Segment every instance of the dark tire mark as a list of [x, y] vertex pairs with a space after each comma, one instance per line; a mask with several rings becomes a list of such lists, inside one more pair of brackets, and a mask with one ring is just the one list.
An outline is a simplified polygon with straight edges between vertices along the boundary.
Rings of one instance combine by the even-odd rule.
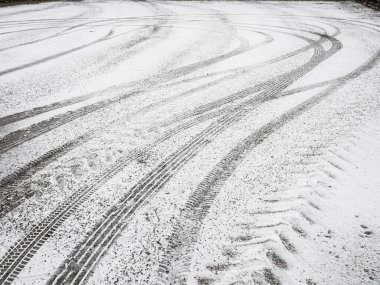
[[[0, 48], [0, 52], [20, 47], [25, 46], [48, 40], [71, 33], [76, 32], [71, 30], [73, 30], [73, 29], [84, 26], [85, 26], [92, 22], [88, 22], [86, 23], [78, 24], [74, 26], [72, 26], [54, 34], [43, 38], [34, 40], [27, 42], [21, 43], [16, 45], [3, 48]], [[60, 23], [60, 26], [58, 26], [46, 27], [37, 29], [38, 30], [45, 29], [58, 29], [62, 27], [62, 22], [64, 23], [65, 22], [74, 19], [78, 17], [74, 17], [72, 18], [66, 19]], [[0, 33], [0, 35], [2, 35], [12, 33], [17, 33], [27, 31], [36, 30], [36, 29], [28, 29], [26, 30], [18, 30], [13, 32]], [[102, 22], [100, 21], [95, 21], [98, 22]]]
[[97, 43], [104, 41], [110, 37], [111, 37], [114, 32], [115, 31], [111, 30], [106, 35], [101, 38], [91, 42], [87, 44], [82, 45], [75, 48], [70, 49], [63, 52], [52, 55], [30, 63], [25, 64], [5, 70], [1, 71], [0, 72], [0, 76], [1, 76], [17, 71], [47, 62], [69, 54], [83, 49], [91, 46]]
[[274, 274], [271, 269], [267, 268], [265, 268], [263, 274], [265, 279], [268, 284], [273, 285], [281, 285], [281, 283], [278, 277], [275, 275]]
[[[85, 101], [89, 99], [97, 97], [101, 95], [101, 92], [95, 92], [84, 95], [54, 103], [34, 108], [29, 110], [16, 113], [0, 118], [0, 127], [9, 124], [25, 119], [47, 112], [68, 106]], [[159, 26], [154, 26], [152, 27], [145, 27], [150, 29], [149, 35], [142, 37], [137, 36], [137, 38], [130, 40], [126, 45], [128, 49], [133, 47], [147, 40], [159, 31]]]
[[42, 28], [36, 28], [28, 29], [13, 31], [0, 33], [0, 35], [5, 35], [10, 34], [23, 32], [36, 31], [46, 30], [53, 29], [57, 29], [57, 27], [46, 27]]
[[[177, 121], [185, 119], [190, 117], [199, 115], [214, 109], [222, 107], [223, 105], [227, 105], [237, 100], [240, 100], [253, 93], [261, 91], [273, 85], [282, 80], [283, 75], [279, 75], [275, 77], [264, 82], [232, 94], [228, 96], [223, 98], [201, 106], [177, 116], [169, 120], [161, 126], [169, 125]], [[320, 44], [327, 40], [331, 41], [333, 43], [333, 47], [329, 51], [325, 53], [325, 60], [329, 57], [335, 52], [341, 48], [340, 42], [334, 38], [330, 36], [314, 33], [321, 36]], [[284, 59], [289, 58], [310, 48], [314, 47], [315, 43], [309, 43], [310, 45], [300, 49], [296, 51], [296, 53], [293, 52], [275, 59], [268, 62], [272, 63], [275, 61]], [[206, 88], [213, 85], [214, 83], [220, 81], [218, 80], [214, 81], [216, 82], [212, 82], [200, 87], [201, 88]], [[305, 37], [294, 35], [293, 36], [303, 39], [305, 39]], [[236, 75], [228, 76], [233, 78], [239, 75], [240, 73]], [[226, 80], [226, 77], [225, 77], [220, 80]], [[309, 68], [313, 68], [311, 65]]]
[[[57, 284], [64, 283], [75, 284], [86, 279], [98, 260], [109, 247], [113, 241], [124, 227], [126, 222], [135, 212], [138, 208], [142, 205], [153, 195], [159, 191], [168, 180], [186, 163], [208, 144], [209, 144], [214, 137], [242, 118], [250, 111], [245, 110], [246, 102], [221, 118], [216, 122], [212, 124], [193, 139], [167, 158], [154, 170], [133, 187], [127, 195], [118, 204], [118, 208], [110, 210], [105, 219], [92, 231], [86, 241], [75, 250], [71, 258], [71, 260], [81, 269], [73, 271], [70, 269], [61, 267], [49, 284]], [[303, 75], [299, 70], [309, 71], [308, 65], [315, 65], [325, 59], [322, 46], [314, 41], [316, 53], [314, 57], [302, 67], [287, 73], [282, 84], [274, 86], [257, 98], [253, 98], [250, 103], [255, 106], [270, 98], [272, 93], [276, 93], [288, 86], [298, 78]]]
[[[178, 152], [170, 157], [168, 162], [161, 164], [154, 174], [155, 177], [149, 176], [150, 181], [144, 180], [131, 190], [131, 194], [121, 202], [130, 202], [131, 200], [138, 201], [131, 207], [123, 208], [112, 211], [107, 219], [113, 219], [111, 218], [117, 214], [118, 218], [122, 217], [121, 222], [133, 214], [138, 207], [145, 202], [144, 198], [148, 198], [154, 192], [159, 190], [163, 185], [172, 175], [173, 170], [177, 170], [179, 168], [196, 154], [199, 149], [210, 142], [211, 137], [217, 134], [237, 120], [234, 117], [242, 118], [245, 112], [237, 113], [232, 111], [233, 117], [227, 115], [220, 120], [205, 132], [202, 132], [202, 136], [199, 136], [188, 144]], [[107, 231], [103, 231], [103, 227], [99, 228], [104, 234], [94, 236], [97, 238], [97, 244], [99, 244], [99, 236], [102, 244], [106, 245], [116, 237], [117, 230], [115, 230], [115, 219], [114, 221], [109, 223], [112, 227], [107, 226]], [[279, 88], [269, 91], [277, 91], [285, 87], [302, 75], [297, 69], [292, 76], [288, 75], [289, 76], [287, 84], [283, 84]], [[317, 59], [322, 60], [326, 58], [324, 55], [317, 54], [313, 60]], [[100, 257], [102, 252], [98, 252], [96, 257], [92, 256], [90, 262]], [[165, 168], [167, 170], [170, 163], [170, 172], [164, 172]], [[256, 103], [260, 103], [264, 98], [259, 98], [259, 101], [255, 100]], [[308, 68], [304, 68], [304, 71], [308, 72]], [[268, 93], [265, 96], [270, 97]], [[105, 246], [102, 251], [106, 250]]]
[[[127, 94], [111, 99], [105, 101], [97, 102], [93, 104], [52, 118], [48, 120], [34, 125], [27, 129], [19, 130], [9, 134], [0, 140], [0, 154], [5, 152], [23, 143], [32, 139], [53, 129], [63, 125], [75, 119], [112, 104], [118, 103], [123, 100], [138, 93], [139, 92], [132, 92], [134, 93]], [[163, 73], [144, 80], [140, 82], [142, 85], [153, 86], [158, 82], [162, 82], [164, 80], [169, 80], [195, 71], [196, 70], [215, 64], [227, 58], [235, 55], [236, 51], [232, 51], [232, 52], [195, 63]], [[55, 105], [51, 107], [47, 106], [42, 107], [35, 112], [43, 112], [44, 108], [58, 108], [59, 105]], [[14, 116], [4, 120], [5, 122], [11, 120], [15, 120]], [[27, 110], [24, 116], [28, 116]], [[67, 105], [71, 103], [66, 100]], [[238, 53], [242, 53], [240, 49]]]
[[62, 203], [48, 216], [36, 226], [32, 228], [28, 234], [21, 240], [16, 243], [5, 255], [0, 261], [0, 283], [9, 283], [13, 281], [21, 270], [24, 267], [34, 254], [55, 231], [78, 207], [96, 191], [107, 181], [117, 173], [135, 157], [139, 153], [131, 153], [130, 155], [122, 159], [106, 172], [94, 178], [94, 181], [86, 188], [71, 195]]
[[[17, 195], [14, 191], [15, 187], [20, 180], [23, 180], [29, 177], [38, 169], [40, 169], [52, 161], [66, 153], [80, 143], [91, 138], [90, 134], [86, 134], [73, 141], [68, 142], [61, 146], [49, 152], [18, 170], [0, 181], [0, 185], [3, 189], [1, 195], [2, 208], [1, 213], [4, 214], [19, 204], [19, 201], [22, 196]], [[184, 124], [178, 128], [176, 128], [166, 134], [161, 141], [163, 141], [173, 135], [180, 131], [193, 126], [198, 123], [212, 118], [221, 115], [227, 111], [225, 110], [219, 111], [199, 116], [192, 121]], [[267, 34], [263, 34], [266, 38], [265, 42], [272, 40]], [[148, 106], [148, 108], [145, 108], [141, 111], [146, 111], [155, 106]]]
[[82, 144], [90, 138], [90, 134], [87, 133], [56, 148], [49, 151], [43, 155], [16, 170], [16, 171], [0, 180], [0, 218], [21, 204], [25, 198], [30, 198], [35, 193], [22, 191], [20, 184], [25, 180], [33, 176], [36, 172], [65, 154]]
[[[0, 262], [0, 281], [5, 280], [13, 280], [32, 257], [39, 248], [71, 214], [93, 193], [134, 159], [138, 159], [146, 151], [142, 150], [136, 150], [126, 156], [118, 161], [97, 177], [93, 179], [93, 183], [89, 186], [73, 194], [61, 204], [46, 218], [37, 226], [32, 229], [23, 239], [10, 249]], [[191, 123], [186, 123], [167, 133], [163, 138], [159, 139], [157, 143], [164, 141], [180, 131], [191, 127], [200, 121], [195, 120]], [[165, 167], [167, 168], [168, 162], [163, 162], [156, 171], [160, 172]], [[133, 201], [139, 198], [140, 193], [134, 193]], [[188, 156], [186, 160], [180, 157], [183, 164], [193, 156]], [[143, 185], [146, 186], [148, 182], [144, 182]], [[18, 260], [13, 260], [16, 255]], [[207, 139], [204, 143], [210, 143]], [[147, 150], [151, 148], [151, 146], [147, 146]], [[13, 270], [13, 274], [8, 272]], [[37, 237], [37, 239], [30, 238]], [[174, 163], [171, 161], [171, 165]], [[165, 177], [169, 177], [167, 174]], [[173, 160], [169, 158], [168, 160]]]
[[[2, 209], [0, 215], [3, 215], [10, 210], [20, 204], [20, 200], [23, 198], [29, 198], [26, 196], [32, 196], [34, 193], [18, 192], [14, 191], [17, 184], [23, 180], [28, 178], [34, 174], [35, 172], [54, 160], [54, 158], [58, 158], [82, 143], [91, 139], [94, 133], [103, 129], [104, 128], [97, 128], [73, 140], [66, 143], [62, 146], [57, 147], [56, 149], [52, 150], [17, 170], [0, 181], [0, 187], [4, 188], [0, 193], [0, 205]], [[166, 133], [166, 135], [160, 140], [161, 142], [181, 131], [191, 127], [199, 123], [207, 120], [211, 118], [213, 114], [207, 114], [204, 116], [200, 116], [194, 120], [181, 125]], [[112, 124], [121, 120], [115, 120], [110, 123]], [[144, 108], [143, 112], [146, 111], [150, 108]], [[149, 107], [151, 108], [155, 106], [154, 105]], [[141, 111], [136, 112], [140, 113]]]
[[[16, 170], [16, 171], [0, 180], [0, 218], [21, 203], [20, 199], [25, 198], [21, 193], [14, 192], [18, 184], [32, 176], [36, 172], [65, 154], [93, 138], [93, 134], [104, 129], [103, 127], [88, 132], [56, 148], [49, 151], [43, 155]], [[216, 112], [206, 114], [197, 117], [190, 121], [183, 123], [180, 125], [167, 131], [156, 143], [161, 143], [175, 135], [194, 126], [223, 114], [220, 110]], [[113, 124], [118, 120], [109, 123]]]
[[[189, 254], [192, 250], [193, 245], [197, 240], [198, 233], [212, 203], [221, 188], [249, 152], [253, 150], [256, 146], [260, 144], [270, 135], [292, 120], [304, 113], [325, 99], [348, 81], [359, 76], [377, 64], [380, 57], [380, 50], [360, 67], [346, 76], [344, 80], [342, 80], [315, 96], [297, 106], [261, 128], [245, 139], [217, 164], [198, 187], [187, 202], [183, 213], [178, 224], [174, 226], [173, 232], [169, 239], [169, 247], [163, 260], [160, 266], [160, 272], [164, 282], [171, 278], [181, 284], [184, 280], [177, 280], [175, 276], [170, 276], [171, 270], [170, 265], [175, 263], [177, 268], [184, 270], [188, 267], [190, 263]], [[173, 270], [177, 274], [180, 272]]]
[[283, 269], [288, 269], [288, 267], [287, 263], [280, 255], [273, 251], [268, 251], [266, 255], [269, 260], [277, 267]]
[[[14, 191], [15, 186], [18, 182], [31, 176], [34, 172], [50, 162], [66, 153], [81, 143], [90, 139], [92, 134], [103, 128], [98, 128], [83, 135], [78, 138], [68, 142], [61, 146], [47, 153], [28, 164], [0, 181], [0, 187], [5, 186], [2, 191], [0, 201], [1, 199], [2, 214], [4, 214], [19, 204], [19, 200], [24, 196], [28, 194], [26, 193], [22, 194]], [[201, 112], [198, 110], [182, 117], [182, 120], [186, 119], [190, 117], [197, 116], [194, 120], [183, 124], [179, 127], [167, 132], [161, 140], [162, 141], [183, 130], [193, 126], [198, 123], [205, 121], [228, 112], [228, 107], [221, 110], [201, 115], [201, 114], [214, 108], [218, 108], [223, 104], [231, 102], [235, 99], [236, 95], [229, 96], [228, 100], [224, 99], [206, 105], [207, 108], [201, 107]], [[272, 38], [267, 34], [259, 32], [261, 34], [265, 36], [266, 40], [263, 42], [253, 46], [250, 49], [261, 45], [271, 41]], [[140, 113], [145, 112], [156, 105], [150, 105], [137, 112]], [[246, 91], [241, 93], [246, 96], [254, 91], [251, 90], [244, 90]], [[237, 49], [243, 52], [246, 50], [241, 47]], [[243, 46], [247, 46], [243, 42]], [[161, 126], [168, 125], [167, 123]], [[269, 84], [273, 83], [271, 80]], [[67, 146], [69, 149], [65, 150]], [[237, 98], [240, 99], [241, 95]], [[31, 192], [29, 195], [33, 195]]]
[[[39, 170], [43, 168], [47, 165], [61, 157], [75, 148], [92, 139], [94, 133], [100, 131], [100, 129], [96, 129], [87, 133], [58, 147], [49, 151], [43, 155], [18, 169], [16, 171], [0, 180], [0, 218], [23, 202], [23, 199], [28, 198], [34, 195], [34, 193], [23, 193], [19, 191], [19, 184], [31, 177]], [[153, 144], [155, 145], [163, 142], [177, 134], [201, 123], [221, 115], [227, 111], [223, 110], [223, 112], [219, 111], [202, 115], [197, 117], [190, 121], [182, 123], [178, 126], [168, 130], [166, 133]]]
[[287, 250], [292, 253], [297, 253], [297, 251], [295, 247], [284, 234], [279, 234], [279, 237], [282, 243]]

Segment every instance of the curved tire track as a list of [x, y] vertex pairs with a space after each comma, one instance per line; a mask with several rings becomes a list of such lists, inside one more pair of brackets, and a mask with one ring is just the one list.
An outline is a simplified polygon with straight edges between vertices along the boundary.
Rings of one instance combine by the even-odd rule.
[[360, 67], [354, 71], [334, 82], [329, 88], [315, 96], [302, 103], [256, 131], [241, 142], [222, 159], [213, 169], [199, 185], [185, 205], [184, 211], [180, 218], [178, 223], [173, 227], [173, 231], [168, 240], [169, 244], [159, 268], [159, 272], [161, 277], [161, 283], [170, 282], [170, 284], [186, 284], [186, 271], [190, 265], [194, 245], [197, 241], [198, 234], [205, 218], [215, 198], [224, 184], [248, 154], [257, 146], [263, 142], [265, 138], [283, 126], [322, 101], [332, 94], [347, 82], [359, 76], [377, 64], [380, 58], [380, 51], [379, 51]]
[[[91, 105], [83, 107], [77, 110], [66, 113], [34, 125], [29, 128], [16, 131], [7, 135], [0, 140], [0, 154], [4, 153], [9, 150], [19, 145], [51, 130], [74, 120], [85, 115], [103, 108], [111, 104], [118, 103], [123, 100], [138, 93], [137, 91], [114, 98], [98, 102]], [[215, 64], [232, 56], [236, 56], [235, 51], [226, 54], [214, 57], [181, 67], [159, 75], [157, 75], [142, 81], [146, 85], [153, 86], [156, 82], [160, 82], [182, 76], [208, 66]], [[43, 112], [46, 107], [45, 106], [35, 112]], [[7, 119], [4, 119], [5, 122], [10, 120], [14, 120], [14, 118]], [[51, 107], [56, 109], [58, 105]], [[238, 47], [239, 53], [241, 53], [240, 49]], [[24, 116], [28, 116], [26, 112]], [[66, 103], [70, 105], [70, 102]]]
[[[103, 234], [93, 235], [96, 239], [96, 243], [99, 244], [99, 239], [109, 245], [110, 237], [115, 239], [115, 222], [120, 225], [120, 221], [127, 219], [148, 197], [161, 188], [163, 184], [172, 176], [174, 171], [178, 169], [182, 166], [206, 145], [210, 143], [211, 139], [235, 122], [244, 117], [248, 112], [245, 108], [247, 101], [233, 111], [223, 117], [166, 160], [144, 180], [132, 189], [130, 193], [122, 202], [125, 205], [116, 211], [118, 218], [113, 220], [114, 214], [110, 214], [106, 223], [107, 233], [111, 230], [112, 235], [104, 236], [104, 230]], [[62, 214], [62, 206], [58, 217], [55, 210], [54, 224], [47, 224], [42, 223], [43, 230], [38, 226], [34, 229], [38, 233], [33, 232], [23, 240], [27, 245], [25, 250], [25, 243], [20, 243], [7, 254], [1, 262], [3, 270], [1, 275], [3, 280], [12, 280], [31, 257], [36, 250], [45, 242], [45, 237], [49, 237], [53, 233], [56, 228], [55, 226], [57, 221], [61, 221], [68, 215]], [[305, 40], [314, 43], [315, 54], [307, 64], [285, 75], [283, 83], [279, 85], [274, 84], [268, 91], [248, 101], [250, 104], [257, 105], [271, 98], [273, 94], [286, 87], [318, 64], [326, 58], [324, 51], [320, 43], [305, 38]], [[91, 258], [86, 260], [86, 263], [90, 262], [102, 255], [97, 250]], [[91, 193], [97, 188], [95, 186], [87, 188], [82, 194], [84, 198], [87, 193]], [[132, 199], [138, 202], [129, 207], [128, 203]], [[73, 209], [77, 208], [77, 203], [73, 202], [69, 199]], [[63, 209], [70, 214], [73, 210], [68, 211], [67, 207]], [[86, 277], [81, 275], [76, 274], [79, 278]], [[111, 173], [117, 172], [118, 167], [116, 170], [111, 170]], [[90, 243], [94, 242], [94, 239], [89, 239]], [[98, 231], [104, 229], [104, 227], [98, 228]], [[196, 64], [194, 68], [199, 68]], [[178, 72], [182, 73], [181, 68]], [[117, 227], [118, 230], [123, 227]]]
[[[71, 268], [61, 268], [57, 275], [49, 284], [59, 284], [63, 283], [76, 284], [83, 282], [88, 276], [98, 260], [109, 247], [113, 241], [124, 227], [126, 222], [135, 212], [140, 206], [144, 204], [147, 200], [164, 186], [164, 185], [174, 174], [178, 170], [208, 144], [209, 144], [214, 137], [233, 124], [244, 117], [250, 111], [243, 108], [247, 106], [245, 102], [239, 106], [232, 112], [224, 116], [198, 135], [188, 143], [166, 159], [154, 170], [150, 173], [131, 189], [129, 193], [118, 204], [118, 209], [112, 209], [101, 223], [93, 230], [88, 239], [79, 247], [75, 251], [72, 257], [72, 261], [79, 267], [79, 270], [71, 270]], [[281, 90], [288, 86], [302, 75], [301, 69], [308, 72], [311, 66], [315, 66], [325, 59], [324, 50], [320, 44], [315, 43], [315, 54], [311, 60], [303, 66], [289, 73], [285, 76], [284, 81], [280, 86], [276, 85], [260, 95], [253, 98], [250, 102], [252, 106], [257, 105], [270, 98]]]
[[[52, 150], [15, 171], [15, 172], [0, 180], [0, 188], [3, 188], [0, 194], [0, 217], [7, 212], [20, 204], [20, 199], [26, 196], [14, 192], [14, 189], [20, 181], [29, 177], [39, 169], [58, 158], [85, 142], [91, 139], [93, 134], [104, 128], [98, 128], [87, 133]], [[161, 142], [182, 131], [195, 125], [226, 113], [229, 108], [227, 107], [221, 110], [209, 112], [229, 103], [233, 103], [235, 100], [240, 99], [250, 94], [259, 90], [259, 87], [254, 90], [248, 89], [237, 94], [233, 94], [223, 99], [210, 103], [198, 108], [192, 112], [186, 113], [170, 123], [176, 123], [180, 120], [185, 120], [192, 117], [197, 117], [192, 120], [181, 125], [168, 132], [162, 137]], [[159, 105], [176, 100], [195, 91], [199, 91], [199, 88], [188, 91], [166, 100], [165, 99], [156, 104], [152, 104], [136, 112], [139, 114], [146, 112]], [[257, 32], [265, 36], [265, 41], [249, 47], [249, 51], [264, 44], [271, 42], [272, 38], [267, 33]], [[240, 53], [246, 51], [247, 45], [243, 40], [242, 46], [235, 51], [230, 52], [234, 54], [238, 51]], [[273, 82], [271, 81], [261, 84], [261, 88]], [[159, 127], [170, 126], [167, 121]], [[289, 56], [294, 55], [293, 51]], [[311, 43], [308, 48], [312, 47]], [[283, 57], [278, 58], [283, 60]], [[204, 88], [204, 86], [199, 87]]]

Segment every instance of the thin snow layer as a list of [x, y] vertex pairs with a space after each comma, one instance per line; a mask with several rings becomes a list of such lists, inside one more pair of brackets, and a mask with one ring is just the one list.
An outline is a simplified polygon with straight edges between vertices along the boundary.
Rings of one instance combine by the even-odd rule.
[[[297, 119], [298, 124], [290, 125], [271, 137], [248, 156], [222, 188], [203, 225], [194, 251], [189, 278], [193, 282], [204, 279], [209, 279], [220, 284], [230, 284], [240, 280], [248, 284], [265, 281], [271, 284], [278, 282], [285, 284], [320, 284], [377, 284], [379, 280], [379, 245], [378, 222], [379, 210], [375, 205], [379, 202], [377, 169], [379, 160], [378, 127], [379, 114], [371, 111], [372, 107], [368, 105], [363, 109], [357, 109], [358, 98], [350, 99], [343, 89], [335, 100], [345, 100], [348, 104], [332, 111], [326, 112], [331, 100], [321, 104], [308, 114]], [[305, 116], [313, 116], [325, 130], [311, 128], [305, 121], [310, 120]], [[358, 113], [359, 121], [346, 118], [347, 110], [343, 112], [342, 108], [350, 108], [349, 112]], [[360, 85], [353, 87], [357, 92], [361, 89]], [[270, 157], [262, 155], [270, 152]], [[297, 128], [296, 134], [291, 128]]]
[[[76, 284], [78, 277], [89, 284], [379, 284], [380, 225], [378, 173], [380, 169], [379, 120], [379, 18], [375, 12], [354, 3], [270, 1], [256, 2], [209, 1], [205, 2], [170, 1], [160, 2], [88, 1], [58, 2], [0, 8], [0, 284], [7, 278], [18, 284]], [[123, 209], [131, 210], [131, 215], [112, 224], [106, 224]], [[90, 243], [104, 227], [111, 238]], [[71, 198], [84, 193], [90, 193], [76, 206]], [[19, 242], [29, 243], [38, 240], [30, 249]], [[47, 218], [59, 225], [45, 224]], [[142, 198], [133, 192], [145, 193]]]

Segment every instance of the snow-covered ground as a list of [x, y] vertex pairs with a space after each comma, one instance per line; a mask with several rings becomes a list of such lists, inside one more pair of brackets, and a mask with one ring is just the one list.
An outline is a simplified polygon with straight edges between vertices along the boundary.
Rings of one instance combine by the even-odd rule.
[[307, 284], [380, 284], [380, 81], [380, 13], [353, 2], [201, 1], [100, 1], [86, 0], [0, 8], [0, 284]]

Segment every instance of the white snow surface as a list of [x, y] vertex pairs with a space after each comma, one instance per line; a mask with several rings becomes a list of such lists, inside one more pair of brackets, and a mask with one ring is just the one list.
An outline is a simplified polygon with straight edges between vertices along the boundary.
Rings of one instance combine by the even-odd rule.
[[[380, 13], [353, 2], [287, 1], [116, 1], [86, 0], [0, 7], [0, 284], [236, 284], [305, 285], [380, 284], [380, 86]], [[72, 197], [89, 193], [75, 205]]]

